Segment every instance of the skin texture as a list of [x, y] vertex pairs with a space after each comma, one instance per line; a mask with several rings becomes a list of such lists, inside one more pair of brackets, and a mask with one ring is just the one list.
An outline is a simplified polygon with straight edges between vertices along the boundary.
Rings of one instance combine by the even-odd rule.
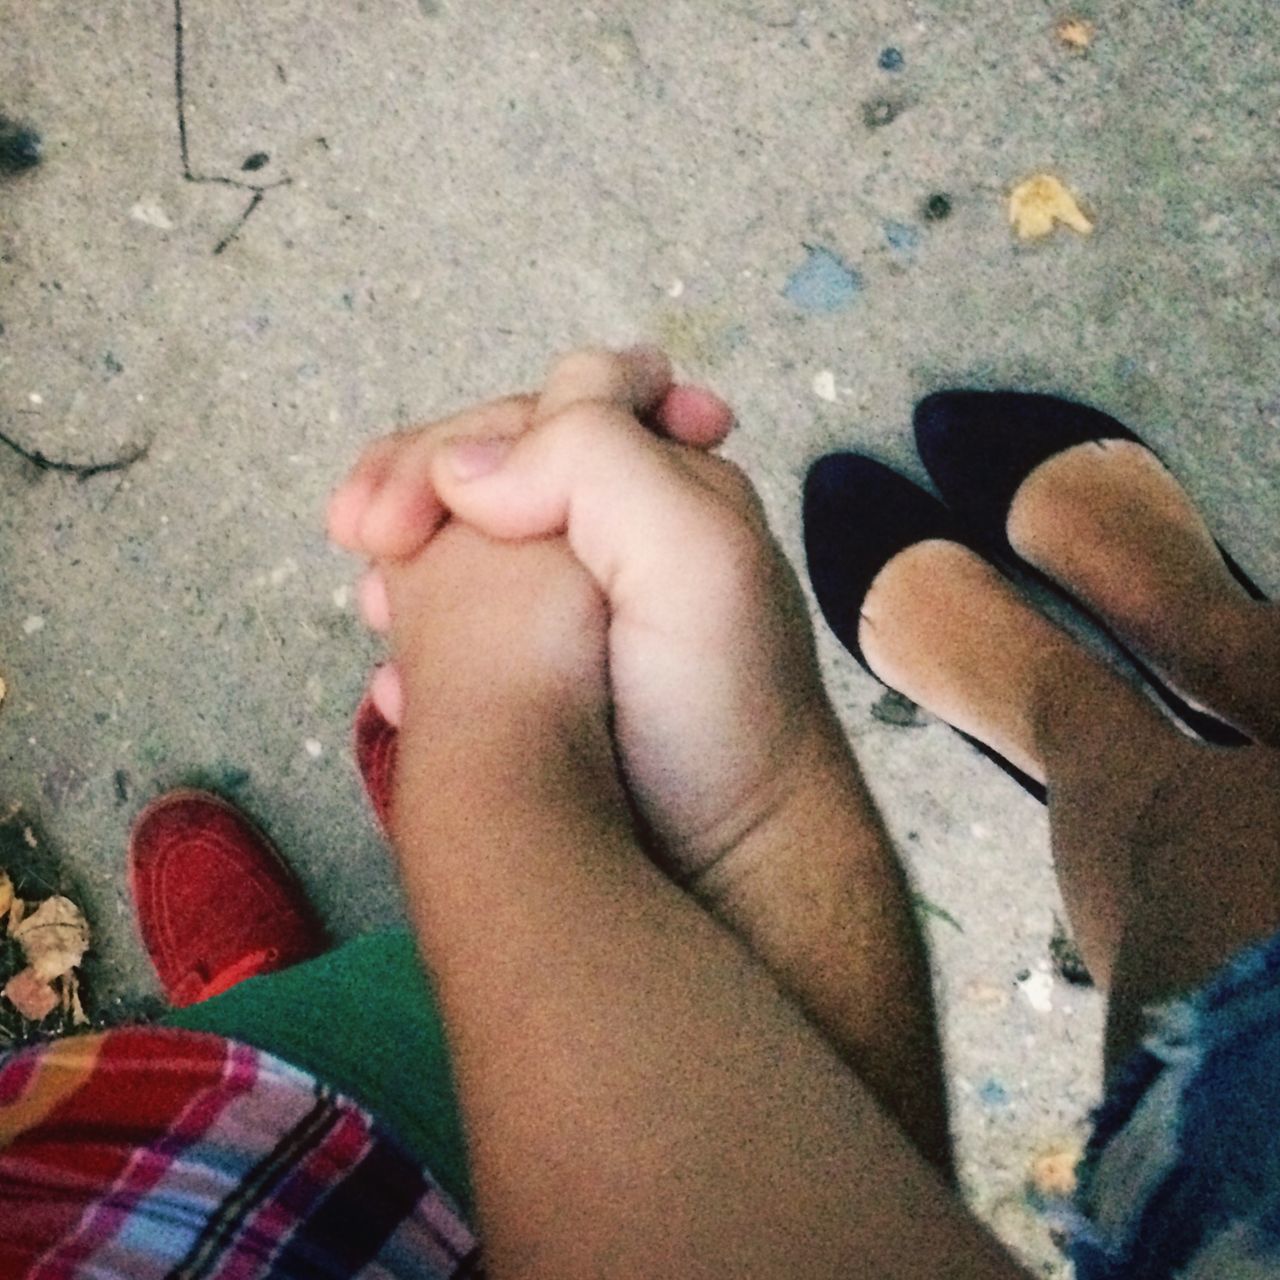
[[[635, 826], [636, 799], [617, 770], [617, 663], [645, 675], [646, 623], [667, 622], [670, 597], [645, 616], [645, 570], [666, 562], [651, 547], [594, 545], [584, 566], [568, 524], [577, 505], [552, 483], [548, 511], [565, 510], [566, 535], [498, 547], [454, 521], [435, 536], [427, 552], [379, 560], [380, 583], [362, 592], [367, 612], [389, 621], [403, 715], [394, 826], [405, 885], [451, 1032], [490, 1267], [494, 1275], [844, 1275], [867, 1268], [885, 1277], [1019, 1275], [814, 1026], [821, 1016], [866, 1018], [856, 999], [806, 1017], [744, 945], [659, 870]], [[777, 586], [779, 559], [740, 480], [730, 473], [699, 477], [683, 512], [701, 517], [719, 480], [725, 496], [699, 550], [730, 565], [759, 614], [760, 651], [728, 655], [735, 690], [761, 657], [800, 666], [764, 706], [765, 732], [698, 763], [707, 796], [678, 776], [665, 794], [660, 771], [633, 746], [637, 774], [650, 779], [651, 828], [687, 814], [714, 815], [666, 848], [666, 864], [722, 893], [745, 922], [754, 896], [745, 869], [765, 865], [774, 845], [813, 850], [815, 867], [838, 865], [846, 839], [866, 844], [834, 893], [826, 875], [777, 875], [777, 889], [828, 905], [823, 924], [870, 896], [879, 874], [890, 919], [909, 922], [899, 878], [822, 698], [815, 707], [811, 638]], [[581, 414], [580, 392], [609, 396], [589, 410], [631, 446], [649, 443], [622, 405], [645, 411], [667, 379], [591, 353], [549, 379], [543, 420], [528, 427], [565, 446], [556, 421]], [[853, 918], [851, 955], [833, 929], [809, 962], [788, 932], [764, 945], [791, 959], [782, 974], [816, 990], [848, 958], [856, 986], [860, 955], [883, 958], [880, 943]], [[430, 538], [441, 526], [431, 502], [413, 496], [374, 450], [380, 481], [334, 499], [336, 524], [385, 531], [370, 515], [385, 488]], [[796, 744], [810, 746], [812, 771], [784, 770], [767, 761], [785, 716], [809, 712]], [[691, 471], [662, 457], [648, 484], [677, 476], [648, 529], [680, 517]], [[690, 661], [707, 659], [706, 634], [676, 612], [676, 626], [659, 637]], [[658, 668], [658, 679], [627, 686], [634, 703], [649, 689], [688, 696]], [[752, 728], [732, 702], [706, 708], [735, 730]], [[799, 780], [837, 787], [822, 811]], [[728, 639], [719, 618], [698, 601], [711, 640]], [[737, 781], [741, 815], [712, 788]], [[617, 642], [618, 622], [640, 608], [634, 629]]]
[[487, 1269], [497, 1277], [761, 1276], [1012, 1277], [1021, 1274], [954, 1199], [943, 1181], [741, 942], [659, 871], [641, 847], [608, 732], [602, 600], [562, 545], [545, 540], [499, 548], [469, 529], [451, 524], [424, 556], [386, 571], [405, 701], [392, 828], [408, 899], [446, 1017], [468, 1131]]
[[1252, 600], [1228, 570], [1199, 511], [1152, 452], [1129, 440], [1083, 444], [1045, 461], [1021, 484], [1010, 509], [1007, 532], [1017, 552], [1112, 622], [1117, 633], [1174, 686], [1263, 744], [1280, 748], [1280, 629], [1273, 606]]
[[[580, 352], [556, 364], [540, 400], [529, 404], [526, 430], [504, 434], [473, 413], [398, 440], [415, 476], [431, 476], [432, 503], [403, 502], [402, 511], [428, 511], [417, 528], [424, 543], [439, 526], [443, 507], [495, 537], [562, 538], [607, 600], [612, 731], [630, 801], [641, 817], [647, 854], [744, 941], [939, 1169], [950, 1175], [950, 1143], [929, 976], [905, 880], [821, 686], [806, 609], [793, 574], [767, 530], [758, 499], [740, 470], [687, 444], [715, 440], [731, 419], [705, 392], [673, 390], [664, 356]], [[365, 586], [366, 616], [378, 624], [395, 614], [382, 588]], [[406, 490], [384, 478], [384, 489], [362, 499], [371, 511], [389, 490], [398, 504]], [[383, 444], [375, 444], [353, 474], [358, 487], [371, 459], [383, 466]], [[333, 502], [349, 529], [356, 515], [343, 489]], [[399, 699], [392, 679], [380, 673], [384, 707]], [[500, 402], [492, 419], [505, 428], [509, 402]], [[678, 410], [697, 407], [693, 428]], [[398, 562], [383, 558], [374, 581]]]
[[[394, 661], [374, 679], [380, 702], [403, 726], [395, 827], [404, 881], [449, 1022], [472, 1141], [482, 1222], [495, 1275], [1019, 1275], [950, 1196], [943, 1109], [927, 977], [901, 874], [822, 692], [796, 586], [742, 474], [701, 451], [728, 429], [728, 412], [705, 393], [677, 394], [659, 354], [581, 352], [555, 367], [541, 396], [510, 399], [371, 447], [330, 509], [335, 537], [375, 561], [360, 597], [367, 620], [391, 631]], [[859, 640], [880, 675], [1048, 781], [1054, 848], [1065, 897], [1091, 969], [1111, 993], [1108, 1056], [1118, 1063], [1140, 1033], [1143, 1006], [1201, 981], [1238, 948], [1280, 925], [1278, 756], [1263, 745], [1232, 754], [1188, 743], [1139, 695], [1049, 624], [965, 549], [933, 542], [890, 561], [869, 594]], [[1034, 473], [1014, 502], [1014, 543], [1134, 643], [1160, 635], [1159, 668], [1242, 727], [1277, 723], [1273, 668], [1244, 670], [1241, 656], [1275, 653], [1277, 613], [1234, 601], [1174, 482], [1120, 452], [1125, 474]], [[1110, 554], [1123, 581], [1098, 566]]]
[[1275, 854], [1280, 828], [1280, 755], [1273, 749], [1280, 716], [1280, 610], [1250, 600], [1227, 571], [1201, 516], [1172, 476], [1140, 445], [1080, 445], [1043, 463], [1019, 486], [1007, 528], [1016, 549], [1089, 606], [1148, 663], [1217, 714], [1256, 736], [1258, 745], [1234, 751], [1213, 748], [1188, 740], [1145, 698], [1034, 609], [1001, 577], [965, 548], [942, 540], [918, 545], [896, 556], [877, 576], [865, 604], [858, 637], [872, 668], [892, 686], [995, 748], [1048, 785], [1051, 834], [1059, 881], [1077, 939], [1093, 978], [1109, 992], [1108, 1061], [1120, 1065], [1142, 1036], [1146, 1008], [1201, 984], [1234, 953], [1280, 928], [1280, 869]]

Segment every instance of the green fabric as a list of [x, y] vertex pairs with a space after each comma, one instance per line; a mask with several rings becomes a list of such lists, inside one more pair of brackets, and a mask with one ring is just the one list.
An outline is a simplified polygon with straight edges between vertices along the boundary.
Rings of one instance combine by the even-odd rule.
[[464, 1134], [453, 1085], [442, 1018], [410, 933], [401, 929], [361, 936], [316, 959], [270, 975], [245, 980], [223, 994], [166, 1016], [163, 1025], [215, 1034], [252, 1045], [306, 1071], [362, 1104], [421, 1162], [466, 1212], [472, 1207]]

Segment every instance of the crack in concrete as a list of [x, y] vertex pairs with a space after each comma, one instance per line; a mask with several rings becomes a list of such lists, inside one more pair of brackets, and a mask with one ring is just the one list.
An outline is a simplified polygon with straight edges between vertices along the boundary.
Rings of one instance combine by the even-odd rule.
[[75, 475], [81, 482], [97, 475], [123, 471], [145, 458], [149, 452], [150, 442], [137, 446], [116, 458], [108, 461], [80, 463], [62, 459], [51, 458], [38, 450], [29, 448], [0, 431], [0, 443], [40, 470]]
[[185, 24], [183, 0], [174, 0], [174, 70], [175, 106], [183, 180], [196, 184], [221, 185], [253, 193], [249, 203], [236, 221], [211, 250], [214, 256], [219, 255], [239, 237], [249, 219], [263, 202], [268, 191], [291, 184], [292, 179], [287, 176], [270, 183], [254, 183], [224, 175], [198, 173], [192, 169], [186, 112], [185, 61]]

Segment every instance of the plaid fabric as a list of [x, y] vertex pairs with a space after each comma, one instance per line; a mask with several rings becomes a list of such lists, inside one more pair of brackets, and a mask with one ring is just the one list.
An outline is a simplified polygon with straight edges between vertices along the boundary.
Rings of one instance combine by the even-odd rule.
[[318, 1280], [440, 1280], [481, 1275], [477, 1244], [445, 1192], [355, 1104], [272, 1056], [219, 1037], [157, 1028], [130, 1028], [60, 1041], [0, 1058], [0, 1276], [48, 1280], [125, 1277], [129, 1280], [256, 1280], [260, 1277]]

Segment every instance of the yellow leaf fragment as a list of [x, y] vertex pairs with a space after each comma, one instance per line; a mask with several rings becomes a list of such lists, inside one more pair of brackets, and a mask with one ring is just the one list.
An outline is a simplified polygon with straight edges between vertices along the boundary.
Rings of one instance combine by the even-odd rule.
[[56, 896], [44, 901], [35, 912], [23, 919], [17, 928], [10, 930], [22, 947], [29, 966], [43, 982], [50, 982], [67, 973], [80, 963], [89, 945], [89, 927], [79, 908], [66, 897]]
[[1049, 235], [1060, 222], [1083, 235], [1089, 235], [1093, 229], [1093, 224], [1084, 214], [1072, 193], [1057, 178], [1047, 174], [1038, 174], [1025, 179], [1014, 188], [1010, 196], [1008, 209], [1010, 222], [1018, 236], [1025, 240], [1039, 239]]
[[59, 1005], [59, 995], [49, 983], [38, 976], [33, 968], [27, 967], [12, 978], [3, 989], [3, 995], [23, 1017], [32, 1021], [42, 1021]]
[[1076, 1170], [1083, 1153], [1080, 1144], [1071, 1142], [1061, 1142], [1048, 1147], [1033, 1158], [1030, 1170], [1030, 1182], [1035, 1191], [1045, 1198], [1068, 1198], [1074, 1194], [1077, 1184]]
[[26, 905], [24, 900], [15, 897], [11, 903], [7, 934], [13, 937], [25, 914]]
[[4, 919], [13, 904], [15, 897], [13, 883], [7, 872], [0, 868], [0, 920]]
[[1070, 16], [1062, 19], [1055, 25], [1055, 35], [1061, 43], [1073, 52], [1082, 53], [1089, 48], [1096, 34], [1097, 29], [1095, 24], [1088, 20], [1077, 16]]

